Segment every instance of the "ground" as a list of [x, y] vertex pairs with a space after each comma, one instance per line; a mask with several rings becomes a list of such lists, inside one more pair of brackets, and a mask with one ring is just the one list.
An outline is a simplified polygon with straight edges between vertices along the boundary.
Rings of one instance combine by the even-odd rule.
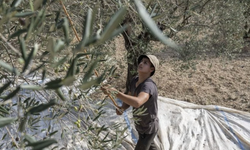
[[[250, 79], [249, 81], [250, 73], [250, 61], [249, 57], [240, 57], [232, 59], [225, 58], [221, 57], [217, 58], [201, 59], [197, 59], [192, 61], [193, 63], [189, 69], [185, 69], [185, 64], [180, 60], [170, 56], [168, 52], [158, 52], [154, 54], [160, 59], [160, 66], [153, 78], [158, 87], [159, 95], [164, 97], [191, 102], [192, 103], [203, 105], [216, 105], [223, 106], [240, 110], [250, 112]], [[111, 84], [123, 92], [125, 88], [126, 70], [126, 65], [124, 59], [125, 58], [124, 53], [126, 51], [123, 46], [120, 40], [116, 40], [116, 52], [115, 56], [117, 61], [119, 62], [117, 73], [119, 77]]]

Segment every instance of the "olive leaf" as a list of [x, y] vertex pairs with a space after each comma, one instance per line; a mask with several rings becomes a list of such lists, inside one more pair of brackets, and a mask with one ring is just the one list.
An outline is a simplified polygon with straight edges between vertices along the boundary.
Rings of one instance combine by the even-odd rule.
[[9, 113], [4, 107], [0, 105], [0, 112], [2, 112], [4, 114], [9, 114]]
[[66, 101], [66, 99], [62, 92], [60, 88], [59, 88], [55, 90], [56, 94], [62, 99], [60, 100]]
[[43, 87], [36, 85], [20, 85], [22, 89], [35, 90], [39, 90], [43, 89]]
[[85, 81], [82, 83], [83, 84], [77, 87], [83, 90], [86, 90], [90, 88], [94, 85], [98, 85], [102, 82], [103, 78], [103, 76], [99, 76], [101, 77], [98, 77], [95, 79], [89, 81]]
[[29, 143], [25, 146], [31, 146], [32, 148], [32, 150], [40, 150], [49, 146], [55, 143], [57, 143], [57, 141], [53, 139], [47, 139], [43, 140]]
[[28, 144], [30, 144], [36, 142], [35, 138], [33, 136], [26, 134], [24, 136], [24, 140], [28, 142]]
[[18, 86], [15, 90], [10, 93], [5, 97], [2, 99], [5, 101], [12, 98], [13, 97], [19, 92], [20, 88], [20, 86]]
[[7, 82], [7, 83], [3, 85], [0, 89], [0, 94], [8, 88], [12, 82], [10, 81]]
[[115, 14], [111, 19], [108, 24], [105, 28], [103, 33], [102, 34], [100, 38], [100, 41], [97, 43], [101, 43], [108, 40], [109, 39], [110, 39], [113, 33], [115, 28], [120, 24], [124, 17], [126, 13], [126, 7], [121, 7]]
[[16, 74], [14, 75], [19, 75], [19, 73], [16, 68], [13, 67], [7, 63], [4, 62], [0, 60], [0, 66], [10, 72]]
[[16, 120], [16, 118], [9, 117], [7, 118], [0, 118], [0, 128], [10, 124]]
[[43, 104], [41, 104], [37, 106], [35, 106], [30, 109], [29, 109], [28, 113], [33, 114], [41, 112], [51, 107], [52, 105], [53, 107], [56, 103], [55, 100], [51, 100], [50, 102]]
[[31, 62], [33, 58], [36, 54], [38, 50], [38, 44], [35, 44], [33, 49], [31, 51], [29, 55], [25, 61], [25, 64], [22, 71], [23, 72], [27, 69]]

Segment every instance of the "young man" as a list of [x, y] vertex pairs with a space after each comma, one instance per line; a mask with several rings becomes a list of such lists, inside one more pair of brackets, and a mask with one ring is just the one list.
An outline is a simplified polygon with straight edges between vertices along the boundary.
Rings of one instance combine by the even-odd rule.
[[116, 110], [117, 114], [121, 116], [122, 112], [131, 106], [133, 107], [133, 112], [141, 108], [146, 111], [141, 115], [136, 115], [134, 112], [133, 116], [136, 120], [135, 125], [137, 131], [139, 135], [139, 139], [136, 145], [135, 150], [158, 150], [157, 146], [154, 144], [153, 140], [157, 133], [159, 124], [157, 114], [158, 116], [158, 108], [157, 103], [158, 93], [156, 85], [150, 77], [154, 74], [157, 69], [159, 65], [158, 59], [153, 55], [141, 55], [138, 59], [138, 67], [137, 71], [139, 75], [133, 78], [130, 84], [130, 89], [128, 94], [123, 94], [125, 93], [120, 92], [114, 88], [106, 87], [102, 87], [103, 92], [107, 94], [107, 93], [111, 92], [116, 93], [116, 97], [123, 101], [123, 103], [119, 110]]

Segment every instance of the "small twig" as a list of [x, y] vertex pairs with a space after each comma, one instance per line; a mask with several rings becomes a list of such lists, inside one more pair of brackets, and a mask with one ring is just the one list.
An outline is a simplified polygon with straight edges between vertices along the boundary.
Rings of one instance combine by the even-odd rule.
[[5, 127], [10, 136], [11, 136], [13, 143], [15, 143], [16, 146], [19, 150], [19, 147], [14, 138], [10, 132], [8, 128], [9, 127]]
[[19, 56], [20, 56], [20, 52], [8, 42], [6, 38], [0, 33], [0, 37], [11, 49], [13, 51]]
[[75, 28], [73, 23], [64, 5], [62, 1], [63, 0], [60, 0], [60, 4], [61, 4], [65, 13], [68, 18], [69, 21], [75, 34], [75, 36], [76, 36], [78, 41], [80, 41], [80, 39]]
[[14, 67], [13, 61], [10, 55], [6, 46], [2, 43], [2, 44], [6, 51], [10, 59], [12, 66]]

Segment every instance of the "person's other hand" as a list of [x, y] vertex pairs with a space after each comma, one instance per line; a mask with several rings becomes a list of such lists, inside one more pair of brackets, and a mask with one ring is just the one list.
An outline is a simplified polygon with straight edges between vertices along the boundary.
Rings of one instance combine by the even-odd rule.
[[106, 86], [101, 86], [101, 91], [102, 89], [103, 93], [107, 95], [112, 93], [119, 92], [117, 90], [109, 85], [104, 85]]
[[124, 111], [125, 110], [121, 107], [117, 107], [119, 108], [116, 108], [116, 114], [118, 115], [122, 115]]
[[101, 89], [103, 93], [107, 95], [108, 94], [109, 94], [108, 86], [107, 85], [105, 86], [101, 86]]

